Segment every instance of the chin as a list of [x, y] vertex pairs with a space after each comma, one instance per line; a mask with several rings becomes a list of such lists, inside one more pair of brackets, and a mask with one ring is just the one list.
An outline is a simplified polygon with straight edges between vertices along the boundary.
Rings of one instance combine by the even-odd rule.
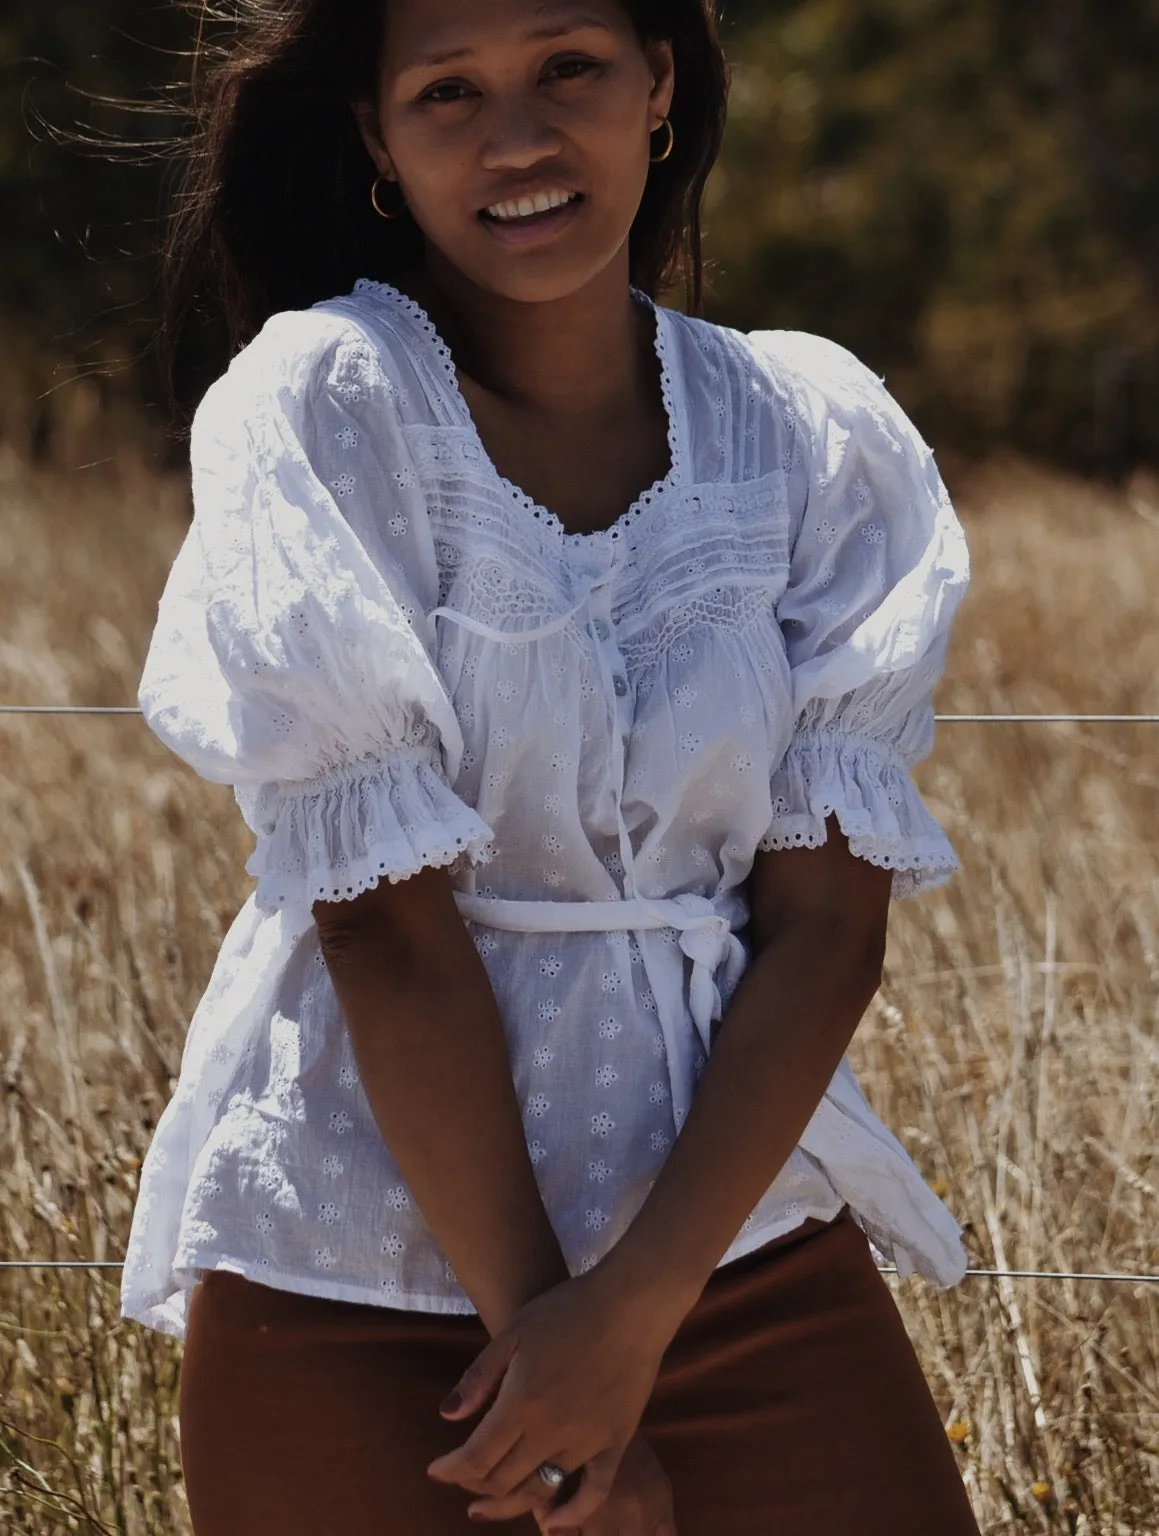
[[500, 249], [486, 233], [483, 237], [429, 242], [439, 250], [440, 259], [482, 291], [515, 303], [548, 303], [566, 300], [593, 282], [625, 253], [630, 232], [593, 243], [589, 229], [579, 241], [560, 240], [554, 248]]
[[618, 251], [595, 259], [536, 259], [529, 254], [525, 258], [513, 257], [501, 263], [488, 263], [485, 270], [473, 271], [464, 265], [459, 268], [479, 287], [499, 297], [518, 303], [546, 303], [564, 300], [580, 292], [614, 264]]

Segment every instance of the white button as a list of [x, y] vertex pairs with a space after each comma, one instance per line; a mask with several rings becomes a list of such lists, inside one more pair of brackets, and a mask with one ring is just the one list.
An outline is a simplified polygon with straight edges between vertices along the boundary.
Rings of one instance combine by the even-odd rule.
[[598, 639], [605, 641], [609, 638], [611, 633], [609, 624], [605, 621], [601, 619], [595, 621], [594, 627], [595, 633]]
[[627, 680], [618, 674], [614, 679], [614, 691], [618, 697], [623, 698], [628, 693], [628, 685]]

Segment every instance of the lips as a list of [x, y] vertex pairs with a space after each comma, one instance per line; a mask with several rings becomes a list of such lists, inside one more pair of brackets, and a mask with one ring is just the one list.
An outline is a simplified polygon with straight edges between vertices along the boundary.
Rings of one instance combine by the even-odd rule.
[[480, 210], [478, 216], [490, 222], [510, 224], [548, 214], [582, 200], [582, 194], [575, 190], [557, 186], [553, 186], [534, 192], [523, 191], [508, 198], [499, 198]]
[[558, 238], [571, 223], [581, 216], [586, 204], [586, 197], [576, 196], [569, 201], [543, 212], [507, 219], [497, 218], [483, 209], [479, 215], [480, 223], [491, 237], [510, 249], [544, 244]]

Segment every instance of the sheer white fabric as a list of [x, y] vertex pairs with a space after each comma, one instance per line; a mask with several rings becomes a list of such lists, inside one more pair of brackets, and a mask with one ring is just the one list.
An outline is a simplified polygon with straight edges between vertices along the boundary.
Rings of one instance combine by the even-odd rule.
[[[892, 871], [896, 899], [942, 884], [958, 866], [908, 772], [933, 746], [932, 692], [970, 571], [964, 539], [929, 451], [874, 374], [836, 344], [792, 332], [736, 333], [652, 304], [669, 426], [670, 470], [606, 532], [574, 536], [493, 468], [471, 420], [449, 355], [423, 311], [389, 285], [362, 281], [351, 295], [272, 320], [205, 397], [192, 437], [195, 518], [165, 586], [138, 696], [150, 728], [204, 778], [231, 785], [256, 844], [246, 868], [257, 884], [231, 928], [190, 1026], [179, 1082], [146, 1157], [124, 1272], [124, 1314], [181, 1336], [188, 1292], [201, 1271], [219, 1266], [295, 1291], [442, 1313], [474, 1310], [406, 1187], [370, 1113], [311, 915], [314, 899], [338, 900], [433, 865], [447, 866], [501, 1008], [535, 1176], [573, 1273], [595, 1264], [632, 1221], [681, 1127], [729, 1001], [749, 959], [745, 882], [759, 850], [821, 844], [833, 813], [856, 854]], [[847, 1201], [877, 1249], [901, 1268], [950, 1286], [966, 1268], [958, 1223], [868, 1103], [844, 1060], [796, 1150], [743, 1225], [722, 1264]]]

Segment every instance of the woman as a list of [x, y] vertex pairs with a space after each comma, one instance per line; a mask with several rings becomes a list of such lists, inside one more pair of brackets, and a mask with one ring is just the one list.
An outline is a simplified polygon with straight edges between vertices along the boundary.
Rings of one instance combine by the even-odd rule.
[[948, 880], [956, 857], [908, 776], [932, 743], [931, 697], [969, 571], [964, 542], [929, 451], [873, 374], [835, 344], [791, 332], [741, 334], [659, 306], [654, 295], [683, 269], [698, 307], [700, 195], [719, 146], [727, 79], [709, 0], [304, 0], [260, 7], [223, 40], [172, 255], [174, 331], [195, 304], [221, 315], [242, 349], [200, 405], [192, 435], [195, 519], [166, 584], [139, 694], [150, 727], [206, 779], [231, 784], [255, 840], [256, 888], [231, 929], [190, 1029], [180, 1080], [145, 1164], [123, 1285], [126, 1315], [186, 1338], [181, 1405], [183, 1467], [197, 1536], [340, 1532], [443, 1536], [475, 1517], [591, 1536], [977, 1533], [950, 1448], [870, 1245], [944, 1286], [964, 1273], [960, 1228], [862, 1096], [843, 1053], [880, 980], [888, 902]]

